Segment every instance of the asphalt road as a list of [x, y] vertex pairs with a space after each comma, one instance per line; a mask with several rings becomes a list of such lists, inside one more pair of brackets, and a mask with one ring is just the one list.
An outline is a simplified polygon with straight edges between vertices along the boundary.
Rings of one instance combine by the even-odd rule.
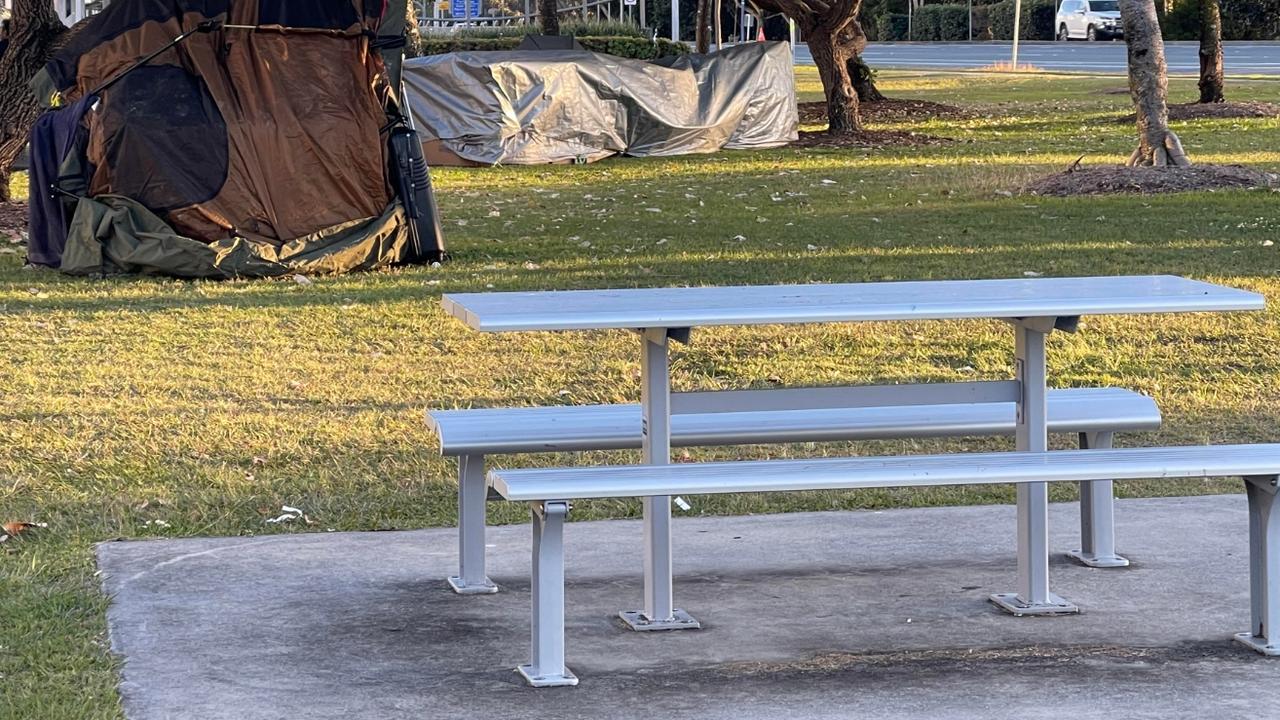
[[[875, 68], [972, 70], [1011, 60], [1011, 44], [994, 42], [968, 43], [935, 43], [871, 43], [865, 54], [866, 61]], [[1081, 40], [1067, 43], [1051, 42], [1021, 43], [1018, 61], [1046, 70], [1075, 72], [1126, 73], [1126, 46], [1120, 41], [1089, 43]], [[1225, 42], [1225, 70], [1228, 75], [1280, 75], [1280, 43], [1252, 42]], [[1166, 44], [1166, 55], [1170, 72], [1176, 74], [1198, 74], [1197, 42], [1172, 42]], [[813, 65], [807, 46], [800, 44], [797, 48], [796, 64]]]

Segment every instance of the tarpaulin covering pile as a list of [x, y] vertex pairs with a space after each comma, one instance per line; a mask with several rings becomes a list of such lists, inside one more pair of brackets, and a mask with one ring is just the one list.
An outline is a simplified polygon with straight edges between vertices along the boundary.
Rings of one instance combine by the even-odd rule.
[[530, 164], [595, 161], [612, 155], [665, 156], [733, 149], [777, 147], [797, 139], [798, 121], [791, 49], [786, 43], [749, 43], [708, 55], [687, 55], [651, 62], [572, 50], [529, 50], [454, 53], [413, 59], [405, 64], [404, 75], [409, 105], [432, 164]]
[[[390, 185], [385, 133], [391, 92], [383, 60], [372, 43], [387, 7], [387, 0], [116, 0], [75, 35], [31, 84], [43, 100], [70, 106], [108, 84], [80, 120], [83, 136], [78, 149], [57, 160], [62, 181], [81, 185], [82, 197], [71, 209], [65, 249], [56, 235], [32, 238], [31, 259], [75, 274], [137, 272], [193, 277], [268, 276], [299, 272], [338, 272], [379, 267], [412, 260], [404, 212]], [[134, 70], [137, 62], [206, 20], [218, 22], [211, 31], [198, 32]]]

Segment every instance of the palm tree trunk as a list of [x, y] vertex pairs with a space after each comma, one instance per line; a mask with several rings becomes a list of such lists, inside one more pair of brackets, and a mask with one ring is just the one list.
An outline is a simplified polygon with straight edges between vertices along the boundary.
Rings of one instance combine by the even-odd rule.
[[1220, 0], [1200, 0], [1200, 40], [1199, 50], [1200, 72], [1199, 88], [1200, 92], [1199, 103], [1219, 103], [1224, 101], [1224, 81], [1223, 52], [1221, 32]]
[[557, 0], [539, 0], [537, 4], [540, 24], [543, 35], [560, 35], [560, 28], [558, 20], [558, 4]]
[[1176, 134], [1169, 129], [1167, 102], [1167, 69], [1163, 43], [1154, 0], [1119, 0], [1127, 49], [1130, 91], [1136, 110], [1139, 145], [1128, 161], [1128, 165], [1190, 165], [1189, 161]]
[[708, 30], [710, 19], [710, 8], [712, 0], [697, 0], [696, 10], [695, 52], [699, 54], [706, 54], [709, 50], [710, 46]]

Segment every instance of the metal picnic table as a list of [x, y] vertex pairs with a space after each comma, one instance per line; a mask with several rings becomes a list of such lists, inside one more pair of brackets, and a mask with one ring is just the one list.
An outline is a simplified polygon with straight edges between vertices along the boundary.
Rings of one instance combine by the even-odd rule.
[[[1010, 402], [1017, 403], [1016, 450], [1047, 451], [1046, 401], [1047, 383], [1045, 337], [1054, 330], [1075, 332], [1080, 316], [1258, 310], [1264, 307], [1264, 297], [1255, 293], [1174, 276], [1119, 276], [1111, 277], [926, 281], [768, 286], [470, 293], [444, 295], [444, 309], [476, 331], [491, 332], [627, 329], [641, 334], [643, 461], [651, 465], [671, 462], [670, 419], [674, 413], [841, 407], [887, 404]], [[672, 393], [670, 388], [669, 341], [687, 342], [694, 327], [994, 318], [1011, 323], [1015, 334], [1015, 379], [1003, 381], [799, 389]], [[1018, 615], [1073, 613], [1078, 608], [1050, 592], [1048, 573], [1048, 492], [1046, 483], [1025, 483], [1017, 487], [1018, 564], [1016, 592], [991, 596], [995, 604]], [[644, 497], [644, 608], [621, 614], [634, 629], [673, 629], [699, 627], [697, 621], [673, 605], [670, 497]]]

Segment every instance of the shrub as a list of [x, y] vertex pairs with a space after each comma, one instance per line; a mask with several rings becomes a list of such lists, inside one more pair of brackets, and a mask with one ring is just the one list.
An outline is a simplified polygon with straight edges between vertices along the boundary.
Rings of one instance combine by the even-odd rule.
[[974, 40], [988, 41], [993, 39], [991, 28], [990, 5], [975, 5], [973, 8], [973, 24]]
[[908, 18], [907, 14], [889, 13], [880, 16], [877, 20], [877, 27], [879, 39], [883, 41], [906, 40], [908, 29]]
[[[687, 46], [659, 38], [656, 44], [646, 39], [637, 37], [577, 37], [578, 42], [587, 50], [632, 59], [652, 59], [672, 55], [688, 54], [689, 50]], [[513, 50], [522, 42], [522, 37], [468, 37], [459, 35], [447, 37], [424, 37], [421, 46], [421, 55], [432, 55], [466, 51], [490, 51]]]
[[[1056, 5], [1054, 0], [1025, 0], [1022, 9], [1020, 38], [1024, 40], [1052, 40], [1055, 36], [1055, 25]], [[1012, 38], [1013, 21], [1015, 9], [1013, 0], [1004, 0], [989, 6], [990, 27], [993, 38], [997, 40], [1008, 40]]]
[[459, 38], [476, 39], [521, 38], [525, 35], [537, 30], [535, 26], [521, 25], [509, 25], [505, 26], [487, 26], [461, 27], [452, 32], [441, 30], [428, 34], [424, 34], [424, 38], [438, 39]]
[[585, 20], [564, 20], [560, 26], [560, 34], [565, 35], [572, 35], [576, 37], [646, 37], [646, 31], [642, 29], [636, 24], [619, 21]]
[[1176, 40], [1199, 40], [1199, 3], [1184, 1], [1179, 3], [1169, 12], [1160, 14], [1162, 37], [1167, 41]]
[[[612, 21], [565, 19], [560, 23], [560, 34], [578, 37], [627, 37], [648, 38], [647, 32], [635, 24], [619, 21]], [[454, 37], [479, 39], [520, 38], [529, 34], [540, 34], [540, 28], [537, 24], [522, 25], [486, 26], [464, 27], [452, 32], [445, 31], [427, 34], [433, 39], [445, 39]]]
[[968, 9], [966, 5], [950, 4], [924, 5], [916, 12], [910, 39], [932, 41], [959, 41], [968, 39], [969, 25]]
[[653, 59], [666, 56], [689, 54], [689, 47], [681, 43], [673, 43], [669, 40], [660, 38], [655, 43], [641, 37], [577, 37], [578, 42], [588, 51], [635, 59]]
[[[1221, 0], [1220, 7], [1223, 25], [1223, 40], [1280, 40], [1280, 3], [1275, 0]], [[1194, 7], [1199, 3], [1189, 3]]]
[[449, 37], [424, 37], [420, 44], [420, 54], [424, 56], [466, 51], [480, 51], [513, 50], [520, 44], [522, 38], [516, 37], [501, 37], [495, 38], [455, 36]]

